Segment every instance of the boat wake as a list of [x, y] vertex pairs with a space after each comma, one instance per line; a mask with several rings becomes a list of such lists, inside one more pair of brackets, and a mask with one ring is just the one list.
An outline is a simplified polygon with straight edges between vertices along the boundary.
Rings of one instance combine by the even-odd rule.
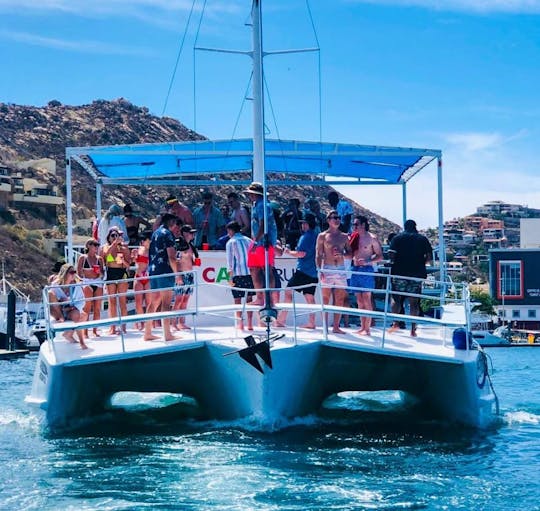
[[324, 403], [317, 413], [293, 418], [278, 416], [267, 416], [253, 415], [238, 419], [230, 420], [206, 419], [193, 398], [179, 394], [155, 393], [120, 392], [112, 396], [106, 413], [92, 418], [77, 419], [61, 429], [47, 430], [52, 436], [75, 433], [84, 435], [86, 430], [90, 435], [95, 435], [97, 423], [102, 434], [117, 434], [139, 432], [164, 434], [164, 427], [169, 434], [193, 434], [201, 431], [238, 430], [251, 433], [272, 433], [298, 429], [309, 430], [353, 428], [369, 429], [370, 425], [383, 423], [390, 429], [399, 423], [400, 427], [419, 422], [425, 422], [423, 415], [419, 411], [415, 414], [417, 401], [402, 392], [396, 391], [383, 391], [379, 392], [343, 392], [330, 397]]
[[518, 424], [540, 424], [540, 415], [525, 411], [519, 410], [517, 411], [509, 412], [504, 415], [503, 419], [505, 423], [509, 425]]

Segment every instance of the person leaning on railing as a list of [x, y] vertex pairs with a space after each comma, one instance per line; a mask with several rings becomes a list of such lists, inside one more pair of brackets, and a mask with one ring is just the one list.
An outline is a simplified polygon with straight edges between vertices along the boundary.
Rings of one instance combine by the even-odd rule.
[[[73, 265], [66, 263], [60, 269], [57, 276], [52, 280], [48, 295], [51, 316], [58, 322], [71, 321], [76, 322], [83, 321], [87, 318], [84, 312], [85, 301], [81, 286], [76, 285], [76, 271]], [[79, 343], [82, 349], [88, 349], [85, 343], [84, 332], [78, 329], [77, 334], [79, 339]], [[70, 342], [75, 343], [74, 330], [67, 330], [62, 335]]]

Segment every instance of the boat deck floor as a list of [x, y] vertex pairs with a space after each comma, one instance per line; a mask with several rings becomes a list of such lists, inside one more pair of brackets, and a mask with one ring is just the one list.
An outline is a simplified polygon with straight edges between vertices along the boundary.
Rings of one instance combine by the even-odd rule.
[[[86, 342], [88, 349], [81, 349], [78, 343], [70, 343], [58, 332], [54, 341], [54, 357], [57, 363], [82, 362], [97, 358], [121, 357], [131, 354], [133, 355], [151, 351], [155, 353], [193, 348], [207, 344], [224, 346], [232, 351], [246, 347], [244, 337], [253, 334], [257, 342], [266, 339], [265, 327], [255, 327], [253, 331], [242, 331], [232, 326], [199, 326], [195, 329], [177, 331], [173, 328], [173, 334], [178, 338], [169, 342], [163, 339], [163, 331], [161, 327], [154, 328], [153, 333], [160, 338], [148, 342], [143, 339], [143, 332], [137, 329], [134, 324], [128, 324], [123, 343], [120, 334], [108, 334], [109, 327], [98, 329], [100, 336], [95, 336], [90, 332]], [[383, 345], [383, 328], [372, 327], [370, 335], [358, 335], [358, 327], [342, 328], [345, 334], [328, 333], [326, 342], [321, 326], [315, 329], [296, 328], [296, 335], [293, 327], [271, 328], [271, 335], [284, 334], [281, 338], [272, 342], [272, 350], [316, 342], [322, 342], [328, 345], [349, 349], [388, 354], [392, 353], [417, 358], [442, 359], [460, 361], [466, 352], [455, 350], [449, 338], [443, 343], [441, 335], [441, 327], [419, 325], [417, 331], [418, 337], [411, 337], [409, 329], [385, 332]], [[45, 343], [41, 349], [52, 350], [51, 343]]]

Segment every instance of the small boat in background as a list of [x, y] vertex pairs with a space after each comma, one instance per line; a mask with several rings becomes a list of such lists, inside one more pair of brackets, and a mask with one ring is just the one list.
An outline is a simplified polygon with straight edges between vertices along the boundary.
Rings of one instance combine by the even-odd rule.
[[0, 297], [0, 337], [3, 341], [7, 335], [8, 321], [8, 296], [11, 291], [15, 294], [15, 348], [20, 349], [26, 349], [30, 351], [38, 351], [41, 344], [46, 340], [46, 323], [42, 303], [31, 302], [29, 297], [6, 279], [4, 269], [2, 269], [2, 283]]

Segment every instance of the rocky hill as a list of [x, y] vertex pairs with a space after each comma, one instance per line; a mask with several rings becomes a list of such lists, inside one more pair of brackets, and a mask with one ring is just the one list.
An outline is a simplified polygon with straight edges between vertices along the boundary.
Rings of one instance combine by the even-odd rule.
[[[65, 148], [71, 146], [105, 145], [162, 142], [174, 140], [196, 140], [205, 138], [174, 119], [167, 117], [157, 117], [150, 114], [147, 108], [135, 106], [123, 98], [112, 101], [97, 100], [88, 105], [68, 106], [54, 100], [43, 107], [25, 106], [0, 103], [0, 164], [14, 172], [17, 161], [45, 158], [55, 159], [57, 166], [57, 175], [39, 176], [58, 186], [61, 195], [65, 195]], [[59, 235], [65, 227], [65, 210], [60, 207], [57, 218], [44, 218], [40, 211], [8, 209], [0, 209], [0, 237], [7, 278], [36, 299], [54, 262], [43, 253], [42, 237]], [[103, 204], [105, 208], [113, 202], [122, 205], [128, 201], [147, 218], [155, 217], [165, 195], [174, 190], [155, 187], [131, 188], [103, 187]], [[95, 190], [93, 182], [86, 173], [75, 168], [73, 174], [73, 198], [75, 219], [93, 218], [95, 205]], [[330, 189], [318, 187], [311, 189], [299, 186], [289, 190], [286, 198], [270, 189], [270, 193], [284, 206], [289, 197], [298, 197], [303, 202], [306, 195], [320, 197], [323, 210], [329, 208], [325, 197]], [[354, 203], [355, 210], [369, 217], [374, 231], [383, 239], [389, 233], [399, 229], [396, 225]], [[198, 188], [177, 187], [174, 191], [189, 205], [196, 205], [200, 200]], [[215, 190], [218, 206], [223, 203], [229, 188]]]

